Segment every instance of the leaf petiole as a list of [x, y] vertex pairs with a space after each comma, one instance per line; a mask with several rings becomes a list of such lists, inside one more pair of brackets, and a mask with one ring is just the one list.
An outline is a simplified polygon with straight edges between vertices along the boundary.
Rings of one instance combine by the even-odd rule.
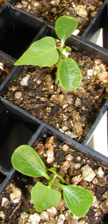
[[56, 177], [61, 178], [59, 179], [63, 182], [61, 183], [65, 183], [65, 180], [61, 177], [63, 176], [59, 175], [54, 167], [52, 167], [48, 169], [50, 171], [54, 173], [55, 174], [54, 177], [55, 177], [54, 180]]
[[58, 48], [59, 52], [59, 57], [57, 69], [56, 73], [55, 84], [57, 85], [59, 80], [58, 75], [58, 70], [60, 63], [61, 63], [63, 54], [62, 55], [63, 48]]

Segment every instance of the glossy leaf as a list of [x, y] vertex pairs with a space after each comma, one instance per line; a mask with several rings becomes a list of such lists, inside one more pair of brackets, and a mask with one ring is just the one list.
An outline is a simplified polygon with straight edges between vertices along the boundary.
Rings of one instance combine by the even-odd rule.
[[49, 67], [53, 66], [58, 60], [59, 59], [59, 55], [57, 50], [56, 47], [55, 39], [52, 37], [45, 37], [39, 40], [34, 42], [29, 48], [15, 63], [15, 65], [36, 65], [42, 67], [48, 66]]
[[62, 190], [63, 188], [63, 195], [65, 202], [67, 206], [75, 216], [81, 217], [85, 215], [90, 208], [93, 202], [93, 197], [91, 193], [87, 190], [77, 186], [67, 185], [63, 185]]
[[59, 202], [61, 198], [61, 194], [60, 192], [53, 189], [48, 186], [46, 186], [40, 182], [38, 182], [38, 184], [37, 182], [33, 188], [32, 187], [31, 196], [31, 200], [32, 200], [37, 211], [38, 212], [42, 212], [40, 211], [46, 210], [52, 207], [57, 205]]
[[55, 24], [55, 31], [57, 35], [62, 41], [62, 45], [63, 47], [64, 43], [66, 40], [73, 32], [77, 27], [78, 26], [78, 22], [77, 19], [74, 18], [70, 16], [66, 17], [68, 16], [62, 16], [58, 18]]
[[17, 170], [23, 174], [34, 177], [45, 176], [46, 178], [46, 168], [43, 162], [39, 156], [33, 148], [27, 145], [22, 145], [20, 146], [13, 152], [11, 160], [13, 167]]
[[68, 90], [74, 90], [80, 85], [82, 76], [81, 73], [81, 71], [77, 63], [77, 62], [70, 58], [67, 58], [62, 61], [61, 62], [58, 68], [58, 78], [62, 87]]

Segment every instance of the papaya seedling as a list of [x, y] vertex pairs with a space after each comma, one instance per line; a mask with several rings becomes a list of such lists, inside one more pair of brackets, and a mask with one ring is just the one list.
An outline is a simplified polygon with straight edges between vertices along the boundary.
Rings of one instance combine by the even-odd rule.
[[[42, 212], [40, 211], [46, 210], [57, 205], [59, 202], [61, 198], [62, 193], [63, 193], [63, 197], [66, 204], [66, 205], [75, 216], [81, 217], [85, 215], [89, 209], [92, 204], [93, 200], [93, 198], [92, 194], [88, 190], [78, 186], [71, 185], [67, 185], [65, 184], [65, 180], [57, 173], [55, 168], [53, 167], [49, 168], [48, 170], [38, 154], [37, 153], [33, 148], [27, 145], [22, 145], [15, 149], [15, 150], [12, 155], [11, 160], [13, 167], [18, 171], [25, 175], [27, 175], [33, 177], [45, 177], [48, 181], [48, 186], [47, 186], [40, 182], [37, 182], [33, 187], [31, 191], [31, 199], [34, 204], [35, 207], [37, 212]], [[63, 190], [61, 191], [63, 192], [54, 189], [54, 185], [56, 185]], [[53, 173], [53, 178], [51, 178], [47, 171]], [[57, 183], [56, 177], [60, 179], [59, 183], [58, 181]]]
[[55, 24], [55, 31], [58, 37], [61, 41], [61, 46], [59, 47], [56, 46], [56, 42], [54, 38], [50, 36], [43, 37], [42, 39], [38, 40], [31, 44], [31, 46], [24, 53], [15, 63], [15, 65], [36, 65], [42, 67], [51, 67], [56, 64], [57, 64], [57, 69], [55, 81], [55, 84], [58, 84], [58, 80], [59, 81], [62, 87], [67, 90], [72, 91], [70, 90], [75, 90], [80, 85], [82, 76], [81, 71], [76, 61], [71, 58], [65, 58], [67, 57], [63, 54], [64, 50], [69, 53], [70, 49], [67, 45], [65, 48], [65, 42], [70, 36], [77, 27], [78, 26], [78, 22], [75, 18], [66, 16], [62, 16], [57, 19], [57, 20]]

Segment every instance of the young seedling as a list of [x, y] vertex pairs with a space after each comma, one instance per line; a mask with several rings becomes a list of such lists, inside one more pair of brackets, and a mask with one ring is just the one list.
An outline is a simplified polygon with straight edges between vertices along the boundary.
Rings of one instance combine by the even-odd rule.
[[[46, 165], [45, 167], [45, 165], [35, 150], [31, 147], [27, 145], [22, 145], [15, 149], [13, 153], [11, 160], [13, 167], [20, 172], [25, 175], [27, 175], [33, 177], [44, 177], [48, 180], [49, 184], [48, 186], [47, 186], [40, 182], [37, 182], [33, 187], [31, 193], [31, 199], [38, 213], [39, 212], [48, 209], [57, 205], [59, 202], [61, 198], [61, 194], [62, 194], [60, 191], [54, 190], [54, 185], [56, 185], [60, 188], [62, 189], [64, 201], [65, 201], [66, 205], [71, 211], [75, 216], [81, 217], [85, 215], [89, 209], [92, 204], [93, 200], [93, 196], [92, 195], [89, 191], [78, 186], [69, 185], [65, 185], [65, 180], [57, 173], [55, 168], [53, 167], [49, 168], [48, 171], [54, 174], [52, 179], [49, 174], [48, 176]], [[61, 183], [56, 181], [56, 177], [60, 179]]]
[[47, 67], [45, 66], [51, 67], [57, 63], [57, 69], [55, 81], [55, 84], [58, 84], [58, 80], [60, 82], [61, 86], [65, 89], [69, 90], [73, 90], [77, 88], [80, 84], [82, 76], [81, 71], [76, 61], [71, 58], [65, 58], [67, 57], [63, 54], [64, 50], [69, 53], [70, 49], [67, 45], [65, 48], [65, 42], [67, 39], [73, 32], [77, 27], [79, 22], [75, 19], [76, 18], [63, 16], [58, 18], [55, 24], [55, 31], [58, 37], [61, 41], [61, 46], [59, 47], [56, 46], [56, 42], [54, 38], [50, 36], [44, 37], [41, 39], [34, 42], [29, 48], [15, 63], [15, 65], [36, 65], [42, 67]]

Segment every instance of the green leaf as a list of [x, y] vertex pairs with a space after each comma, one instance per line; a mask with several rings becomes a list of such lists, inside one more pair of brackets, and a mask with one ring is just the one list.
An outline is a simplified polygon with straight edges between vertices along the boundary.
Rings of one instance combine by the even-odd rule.
[[36, 65], [42, 67], [48, 66], [49, 67], [53, 66], [58, 60], [59, 59], [59, 55], [57, 50], [56, 47], [56, 43], [54, 38], [52, 37], [45, 37], [39, 40], [34, 42], [29, 48], [15, 63], [15, 65]]
[[85, 215], [90, 208], [93, 202], [93, 197], [91, 193], [87, 190], [77, 186], [67, 185], [68, 186], [64, 185], [63, 184], [62, 190], [63, 188], [63, 193], [64, 199], [66, 203], [67, 206], [75, 216], [81, 217]]
[[58, 72], [58, 78], [62, 87], [68, 90], [74, 90], [80, 85], [82, 76], [81, 71], [77, 63], [77, 62], [70, 58], [65, 58], [67, 59], [62, 60], [60, 64], [59, 63]]
[[47, 173], [46, 175], [46, 168], [43, 162], [39, 156], [33, 148], [27, 145], [22, 145], [15, 149], [15, 150], [12, 155], [11, 161], [14, 168], [23, 174], [26, 175], [34, 177], [38, 177], [42, 176], [46, 177]]
[[48, 186], [46, 186], [40, 182], [38, 182], [38, 184], [37, 182], [33, 188], [32, 187], [31, 196], [31, 200], [32, 200], [37, 211], [37, 212], [41, 212], [42, 211], [50, 208], [57, 205], [59, 202], [61, 198], [61, 194], [60, 192], [53, 189]]
[[66, 39], [70, 36], [77, 27], [78, 26], [78, 22], [77, 19], [74, 18], [70, 16], [66, 17], [67, 16], [62, 16], [58, 18], [55, 24], [55, 31], [57, 35], [62, 41], [62, 48], [64, 44]]
[[66, 45], [65, 50], [68, 54], [69, 53], [71, 52], [70, 48], [71, 47], [67, 46]]

